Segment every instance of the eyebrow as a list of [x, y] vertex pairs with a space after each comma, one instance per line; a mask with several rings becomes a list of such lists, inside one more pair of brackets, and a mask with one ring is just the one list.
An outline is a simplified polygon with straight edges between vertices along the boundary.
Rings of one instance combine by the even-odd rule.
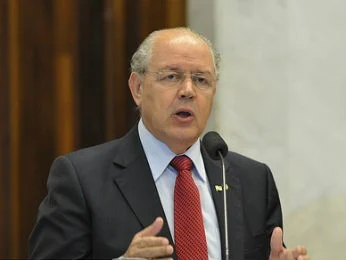
[[[168, 71], [166, 70], [170, 71], [181, 72], [185, 72], [179, 68], [175, 66], [166, 66], [161, 69], [158, 70], [161, 71]], [[213, 75], [212, 73], [208, 71], [197, 70], [195, 71], [190, 72], [193, 74], [204, 74]]]

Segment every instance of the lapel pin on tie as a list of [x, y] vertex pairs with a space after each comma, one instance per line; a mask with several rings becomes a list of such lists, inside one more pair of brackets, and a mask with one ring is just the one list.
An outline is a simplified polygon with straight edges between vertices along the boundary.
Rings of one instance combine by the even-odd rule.
[[[223, 186], [221, 185], [215, 185], [215, 189], [216, 191], [221, 192], [223, 190]], [[226, 183], [226, 190], [230, 189], [229, 188], [229, 187]]]

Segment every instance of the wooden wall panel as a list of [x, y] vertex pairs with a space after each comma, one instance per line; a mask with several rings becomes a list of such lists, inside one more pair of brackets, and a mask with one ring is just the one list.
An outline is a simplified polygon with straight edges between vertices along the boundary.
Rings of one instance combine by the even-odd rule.
[[11, 258], [15, 259], [27, 257], [27, 240], [35, 220], [39, 203], [46, 194], [46, 181], [52, 160], [59, 155], [83, 147], [95, 144], [121, 136], [138, 120], [138, 114], [127, 85], [130, 57], [147, 34], [156, 29], [185, 25], [185, 0], [179, 0], [29, 0], [0, 0], [0, 213], [0, 258]]
[[54, 90], [53, 92], [55, 109], [53, 113], [55, 121], [55, 150], [57, 154], [64, 154], [74, 149], [76, 144], [76, 128], [78, 124], [78, 117], [76, 114], [76, 91], [78, 83], [77, 80], [77, 59], [78, 19], [79, 15], [78, 10], [78, 2], [67, 0], [52, 0], [52, 14], [53, 34], [51, 39], [54, 39], [52, 53], [51, 53], [53, 77], [52, 86]]
[[8, 35], [8, 3], [5, 1], [0, 1], [0, 40], [0, 51], [0, 130], [0, 202], [0, 258], [9, 255], [9, 216], [8, 211], [10, 208], [9, 194], [10, 196], [9, 165], [9, 131], [9, 96], [8, 79], [9, 75], [8, 68], [8, 41], [7, 43]]
[[79, 35], [78, 39], [79, 59], [79, 68], [78, 77], [79, 83], [78, 87], [79, 105], [79, 128], [80, 126], [78, 147], [84, 147], [94, 145], [104, 141], [105, 133], [105, 116], [103, 103], [104, 101], [104, 40], [104, 1], [87, 0], [83, 0], [78, 8], [81, 13], [79, 21]]
[[165, 27], [167, 27], [186, 26], [186, 1], [166, 0], [165, 0], [166, 4], [166, 8], [165, 13], [166, 14], [165, 21]]
[[105, 46], [104, 50], [105, 78], [104, 104], [105, 116], [106, 140], [110, 140], [116, 136], [120, 136], [124, 134], [129, 126], [127, 113], [118, 113], [116, 112], [129, 107], [126, 96], [128, 95], [127, 86], [128, 66], [126, 66], [126, 55], [124, 51], [126, 48], [126, 0], [106, 0], [104, 8], [105, 12], [105, 24], [104, 28]]
[[10, 5], [17, 2], [18, 25], [13, 32], [18, 38], [13, 40], [13, 48], [16, 48], [18, 57], [13, 57], [9, 60], [14, 61], [14, 65], [9, 68], [16, 74], [11, 78], [10, 90], [16, 89], [11, 98], [11, 118], [13, 122], [11, 126], [11, 134], [16, 142], [11, 142], [11, 163], [11, 176], [16, 176], [11, 186], [13, 192], [11, 204], [15, 207], [12, 212], [11, 218], [12, 222], [11, 229], [12, 238], [11, 257], [20, 258], [26, 256], [27, 238], [32, 228], [39, 203], [45, 191], [45, 184], [51, 160], [55, 155], [54, 128], [54, 94], [52, 56], [53, 50], [52, 17], [51, 12], [52, 5], [45, 0], [23, 1], [19, 0], [15, 1], [9, 0]]
[[16, 253], [19, 249], [19, 228], [20, 224], [19, 217], [19, 189], [18, 185], [19, 181], [19, 167], [18, 163], [19, 159], [19, 135], [20, 119], [19, 121], [20, 114], [19, 85], [19, 5], [17, 0], [8, 3], [8, 22], [9, 26], [8, 37], [8, 48], [9, 86], [9, 99], [10, 103], [9, 112], [9, 157], [9, 161], [11, 173], [9, 176], [10, 191], [7, 197], [8, 197], [10, 202], [8, 210], [9, 214], [9, 226], [10, 230], [9, 237], [10, 254], [16, 257]]

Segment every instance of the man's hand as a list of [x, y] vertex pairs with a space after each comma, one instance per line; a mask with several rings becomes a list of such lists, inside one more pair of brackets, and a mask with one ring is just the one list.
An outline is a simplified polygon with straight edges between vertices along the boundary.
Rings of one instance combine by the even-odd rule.
[[[129, 247], [123, 257], [134, 257], [139, 258], [154, 259], [158, 258], [168, 260], [174, 260], [169, 257], [173, 252], [173, 247], [169, 243], [167, 238], [155, 236], [159, 233], [163, 226], [163, 219], [158, 216], [152, 224], [147, 227], [136, 234], [133, 238]], [[169, 258], [161, 258], [163, 257], [167, 257]]]
[[269, 259], [270, 260], [308, 260], [311, 258], [307, 255], [307, 251], [305, 247], [297, 246], [296, 248], [292, 249], [287, 249], [283, 247], [283, 233], [281, 228], [277, 227], [273, 230], [270, 246], [271, 248], [271, 253]]

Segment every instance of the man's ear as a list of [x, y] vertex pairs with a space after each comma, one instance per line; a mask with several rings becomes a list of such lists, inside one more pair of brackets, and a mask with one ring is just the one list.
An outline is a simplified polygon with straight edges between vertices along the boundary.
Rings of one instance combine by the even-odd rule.
[[129, 78], [128, 83], [132, 96], [137, 106], [140, 107], [142, 94], [142, 85], [143, 81], [142, 76], [135, 72], [132, 72]]

